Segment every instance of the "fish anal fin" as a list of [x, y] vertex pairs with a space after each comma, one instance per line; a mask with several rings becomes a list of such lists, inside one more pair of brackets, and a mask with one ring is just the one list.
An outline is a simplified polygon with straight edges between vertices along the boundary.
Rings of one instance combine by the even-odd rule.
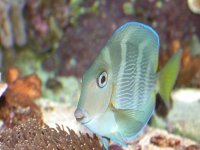
[[143, 123], [139, 120], [140, 119], [136, 117], [137, 113], [136, 111], [129, 109], [124, 110], [122, 109], [117, 109], [115, 112], [115, 116], [118, 127], [120, 131], [123, 136], [128, 137], [134, 136], [134, 134], [136, 134], [142, 129], [143, 125]]

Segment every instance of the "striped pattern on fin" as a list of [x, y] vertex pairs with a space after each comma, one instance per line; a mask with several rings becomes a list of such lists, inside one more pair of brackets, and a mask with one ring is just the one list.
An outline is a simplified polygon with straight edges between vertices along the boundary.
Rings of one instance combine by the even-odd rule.
[[[120, 109], [128, 109], [143, 110], [144, 105], [147, 103], [149, 95], [154, 91], [156, 84], [157, 77], [156, 73], [158, 61], [158, 56], [159, 40], [158, 36], [155, 31], [151, 28], [145, 25], [138, 23], [132, 22], [124, 25], [114, 32], [113, 36], [111, 38], [108, 42], [107, 46], [109, 47], [111, 55], [114, 53], [121, 53], [121, 60], [117, 59], [120, 61], [118, 66], [114, 66], [117, 64], [113, 64], [113, 70], [118, 70], [115, 68], [119, 67], [118, 71], [119, 72], [113, 75], [115, 84], [115, 90], [113, 98], [113, 104], [115, 108]], [[111, 46], [117, 44], [121, 49], [116, 52]]]

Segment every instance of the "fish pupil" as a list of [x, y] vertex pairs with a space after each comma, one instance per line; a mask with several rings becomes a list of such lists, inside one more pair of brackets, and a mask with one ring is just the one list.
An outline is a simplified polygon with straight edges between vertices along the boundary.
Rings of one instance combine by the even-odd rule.
[[101, 80], [101, 84], [103, 84], [105, 82], [106, 78], [105, 76], [102, 76]]
[[106, 85], [107, 81], [107, 73], [106, 72], [102, 72], [99, 76], [97, 82], [99, 87], [102, 88]]

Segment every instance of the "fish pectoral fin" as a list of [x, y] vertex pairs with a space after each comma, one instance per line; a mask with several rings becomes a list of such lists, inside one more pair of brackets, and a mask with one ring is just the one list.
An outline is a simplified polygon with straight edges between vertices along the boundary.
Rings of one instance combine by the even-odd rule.
[[144, 123], [141, 121], [140, 120], [140, 116], [142, 116], [143, 112], [130, 109], [122, 110], [124, 109], [118, 109], [120, 110], [116, 110], [115, 114], [115, 118], [119, 129], [121, 134], [122, 134], [122, 136], [128, 137], [132, 137], [138, 133], [143, 127]]
[[181, 55], [182, 57], [182, 51], [177, 51], [167, 63], [164, 67], [159, 74], [158, 83], [159, 81], [159, 91], [158, 91], [162, 98], [163, 98], [166, 105], [169, 109], [169, 101], [170, 93], [174, 85], [177, 78], [180, 67]]

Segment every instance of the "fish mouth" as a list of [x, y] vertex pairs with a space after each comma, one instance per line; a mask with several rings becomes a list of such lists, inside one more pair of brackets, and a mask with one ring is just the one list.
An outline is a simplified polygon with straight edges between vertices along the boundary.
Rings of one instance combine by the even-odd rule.
[[97, 119], [98, 119], [101, 114], [100, 114], [98, 115], [97, 115], [91, 118], [84, 118], [80, 123], [87, 126], [87, 125], [91, 123]]
[[[81, 124], [86, 125], [90, 123], [95, 120], [107, 111], [108, 107], [106, 110], [105, 108], [105, 112], [104, 110], [101, 114], [98, 114], [92, 117], [91, 116], [89, 117], [87, 113], [87, 115], [84, 119], [80, 121]], [[108, 106], [109, 108], [113, 109], [114, 107], [111, 101], [112, 99], [112, 98], [114, 91], [114, 83], [112, 86], [112, 94], [110, 96], [110, 100]]]
[[86, 118], [82, 120], [81, 123], [82, 124], [84, 125], [87, 124], [93, 120], [94, 119], [86, 119]]

